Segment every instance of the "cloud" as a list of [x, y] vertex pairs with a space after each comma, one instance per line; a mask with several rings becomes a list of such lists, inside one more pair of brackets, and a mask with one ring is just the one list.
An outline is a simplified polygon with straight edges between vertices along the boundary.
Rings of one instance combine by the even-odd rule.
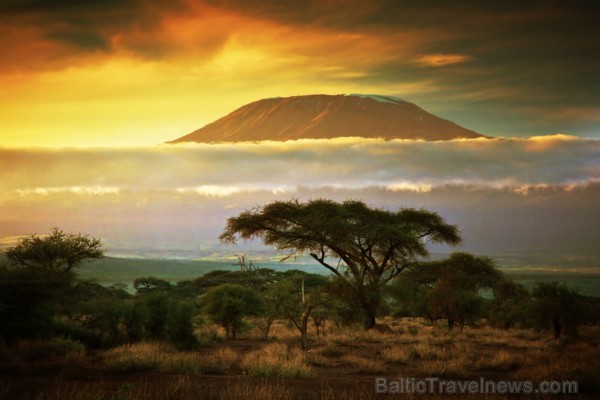
[[204, 196], [228, 196], [236, 193], [257, 191], [290, 192], [299, 187], [322, 187], [355, 188], [379, 187], [394, 191], [424, 192], [447, 185], [475, 186], [514, 190], [525, 193], [527, 187], [549, 186], [568, 187], [585, 185], [600, 179], [600, 141], [564, 135], [556, 135], [523, 139], [474, 139], [434, 142], [415, 140], [398, 140], [386, 141], [377, 139], [345, 138], [330, 140], [309, 140], [231, 144], [164, 145], [156, 147], [119, 149], [86, 149], [30, 150], [0, 149], [0, 187], [5, 192], [18, 192], [20, 196], [65, 192], [96, 195], [118, 194], [120, 190], [146, 191], [165, 190], [175, 193], [193, 193]]
[[437, 67], [441, 67], [454, 64], [463, 63], [472, 60], [472, 57], [467, 55], [457, 54], [431, 54], [427, 55], [422, 55], [416, 58], [415, 62], [420, 65], [426, 66]]
[[373, 206], [395, 209], [399, 207], [424, 207], [438, 212], [462, 230], [467, 250], [481, 252], [516, 251], [520, 252], [563, 251], [597, 253], [600, 188], [600, 141], [564, 135], [519, 139], [470, 139], [439, 142], [350, 138], [231, 144], [164, 145], [144, 148], [50, 149], [0, 149], [0, 238], [35, 233], [43, 233], [55, 225], [69, 231], [80, 231], [104, 238], [110, 254], [198, 257], [198, 247], [222, 251], [217, 239], [227, 218], [249, 208], [276, 200], [327, 198], [339, 201], [349, 198], [361, 199]]

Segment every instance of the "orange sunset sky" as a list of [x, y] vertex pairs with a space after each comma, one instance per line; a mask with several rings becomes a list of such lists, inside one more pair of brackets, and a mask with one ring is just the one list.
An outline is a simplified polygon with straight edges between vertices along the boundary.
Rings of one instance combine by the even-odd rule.
[[523, 136], [558, 133], [597, 138], [600, 131], [599, 93], [600, 47], [598, 32], [599, 3], [594, 1], [511, 1], [493, 2], [455, 1], [319, 0], [302, 2], [221, 0], [91, 0], [4, 0], [0, 6], [0, 147], [60, 146], [117, 146], [152, 145], [182, 136], [251, 101], [267, 97], [323, 93], [371, 93], [398, 96], [471, 129], [493, 136]]

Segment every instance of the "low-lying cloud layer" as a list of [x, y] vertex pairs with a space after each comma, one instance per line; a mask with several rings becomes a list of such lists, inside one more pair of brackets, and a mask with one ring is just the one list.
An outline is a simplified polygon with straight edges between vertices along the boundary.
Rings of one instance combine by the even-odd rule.
[[437, 187], [453, 185], [513, 190], [525, 194], [529, 188], [555, 186], [569, 190], [576, 186], [587, 185], [600, 180], [600, 141], [557, 135], [524, 139], [485, 139], [432, 142], [413, 140], [398, 140], [390, 141], [347, 138], [336, 140], [305, 140], [281, 143], [276, 142], [206, 145], [165, 146], [123, 149], [0, 150], [0, 186], [6, 196], [12, 193], [21, 196], [44, 195], [57, 192], [85, 195], [105, 195], [118, 194], [122, 191], [171, 191], [175, 194], [196, 194], [204, 196], [227, 196], [235, 193], [256, 191], [291, 192], [300, 187], [316, 188], [331, 187], [343, 189], [382, 188], [393, 191], [406, 190], [425, 192]]
[[411, 140], [386, 141], [351, 138], [342, 139], [207, 145], [170, 145], [130, 149], [0, 149], [0, 238], [32, 233], [42, 233], [55, 226], [105, 237], [112, 254], [174, 255], [197, 256], [201, 248], [209, 252], [218, 247], [217, 237], [227, 218], [245, 209], [275, 200], [304, 199], [323, 197], [335, 199], [359, 198], [374, 206], [396, 209], [402, 206], [423, 207], [436, 211], [463, 230], [467, 249], [478, 251], [556, 251], [597, 252], [600, 193], [600, 141], [559, 135], [524, 139], [482, 139], [430, 142]]

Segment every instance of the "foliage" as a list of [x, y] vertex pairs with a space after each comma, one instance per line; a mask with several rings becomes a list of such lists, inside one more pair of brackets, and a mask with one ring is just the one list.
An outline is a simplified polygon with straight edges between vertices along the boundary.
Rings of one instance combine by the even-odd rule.
[[446, 319], [450, 331], [457, 322], [462, 330], [465, 324], [474, 322], [482, 316], [484, 303], [480, 293], [483, 289], [492, 287], [501, 277], [501, 273], [497, 270], [493, 261], [486, 257], [477, 257], [467, 253], [458, 252], [451, 254], [448, 258], [427, 263], [411, 270], [393, 284], [393, 288], [390, 292], [400, 302], [409, 307], [414, 314], [424, 316], [433, 321], [440, 318]]
[[81, 234], [68, 234], [56, 228], [48, 236], [34, 235], [19, 239], [17, 245], [6, 250], [7, 265], [0, 267], [0, 318], [1, 322], [0, 335], [9, 341], [23, 337], [36, 337], [52, 334], [53, 317], [61, 313], [74, 302], [68, 297], [72, 294], [76, 276], [74, 270], [85, 261], [103, 257], [100, 240]]
[[99, 297], [83, 302], [76, 306], [70, 317], [71, 322], [75, 324], [77, 329], [69, 328], [74, 335], [91, 346], [111, 346], [129, 342], [135, 342], [145, 339], [162, 340], [186, 349], [196, 347], [198, 343], [194, 333], [194, 319], [197, 312], [196, 308], [191, 302], [171, 298], [163, 292], [152, 292], [143, 296], [129, 299], [121, 299], [114, 297]]
[[347, 279], [344, 272], [348, 271], [353, 287], [368, 318], [365, 326], [369, 328], [375, 325], [375, 318], [380, 307], [380, 288], [410, 266], [415, 265], [419, 259], [428, 255], [426, 242], [457, 244], [461, 241], [456, 227], [447, 223], [435, 212], [405, 208], [395, 212], [369, 207], [361, 201], [349, 200], [341, 203], [320, 199], [302, 203], [298, 201], [274, 202], [259, 208], [248, 210], [235, 217], [229, 218], [225, 229], [220, 238], [224, 243], [235, 243], [238, 237], [246, 240], [258, 237], [265, 243], [290, 254], [308, 253], [323, 266], [342, 279]]
[[527, 325], [527, 313], [530, 306], [530, 298], [529, 294], [525, 288], [510, 278], [505, 278], [498, 281], [493, 287], [493, 297], [488, 306], [489, 321], [493, 326], [505, 329], [509, 329], [518, 324]]
[[193, 285], [204, 292], [210, 288], [224, 284], [235, 284], [245, 286], [258, 291], [264, 290], [269, 284], [277, 280], [281, 279], [281, 273], [275, 271], [271, 269], [261, 268], [240, 271], [214, 270], [207, 273], [193, 281]]
[[46, 236], [33, 235], [19, 239], [17, 245], [6, 250], [5, 253], [10, 263], [13, 263], [19, 266], [47, 271], [53, 271], [66, 272], [78, 267], [84, 262], [104, 257], [104, 252], [101, 248], [102, 245], [100, 240], [89, 236], [81, 234], [66, 233], [55, 227], [50, 234]]
[[14, 268], [6, 266], [0, 266], [0, 322], [0, 336], [10, 342], [18, 338], [46, 336], [51, 333], [52, 319], [58, 314], [65, 295], [69, 291], [75, 276], [70, 272], [46, 271], [30, 268]]
[[167, 336], [168, 342], [180, 349], [187, 350], [192, 349], [197, 347], [199, 343], [194, 333], [194, 327], [193, 322], [196, 312], [194, 304], [190, 302], [175, 302], [172, 306], [167, 323]]
[[347, 276], [344, 280], [337, 276], [333, 276], [330, 281], [324, 289], [329, 295], [329, 301], [327, 305], [329, 312], [330, 318], [338, 327], [347, 326], [360, 323], [364, 324], [365, 314], [361, 312], [356, 312], [361, 310], [361, 303], [352, 283], [352, 278]]
[[150, 337], [157, 339], [165, 339], [167, 332], [167, 325], [170, 309], [170, 300], [167, 294], [159, 292], [151, 293], [139, 299], [142, 303], [147, 308], [148, 318], [145, 323], [145, 330]]
[[172, 287], [170, 283], [164, 280], [150, 276], [148, 277], [143, 277], [135, 279], [133, 285], [136, 290], [138, 294], [145, 294], [155, 292], [166, 292], [171, 291]]
[[261, 299], [257, 292], [247, 287], [239, 285], [227, 283], [209, 289], [207, 293], [200, 298], [205, 311], [214, 322], [222, 326], [226, 331], [229, 337], [235, 339], [243, 326], [243, 317], [259, 315], [262, 310], [262, 304]]
[[308, 343], [308, 326], [309, 318], [317, 313], [322, 312], [321, 316], [324, 317], [324, 313], [327, 309], [328, 297], [323, 289], [323, 285], [306, 286], [306, 278], [308, 274], [297, 272], [271, 285], [267, 293], [270, 297], [270, 301], [277, 303], [276, 307], [270, 310], [278, 314], [271, 314], [271, 316], [277, 315], [281, 318], [285, 318], [297, 328], [301, 335], [302, 348], [306, 350]]
[[537, 327], [543, 329], [551, 327], [553, 331], [555, 339], [559, 339], [563, 332], [569, 336], [576, 336], [581, 317], [578, 293], [574, 290], [569, 288], [566, 284], [561, 284], [557, 282], [545, 283], [537, 282], [532, 291], [532, 313], [531, 317]]

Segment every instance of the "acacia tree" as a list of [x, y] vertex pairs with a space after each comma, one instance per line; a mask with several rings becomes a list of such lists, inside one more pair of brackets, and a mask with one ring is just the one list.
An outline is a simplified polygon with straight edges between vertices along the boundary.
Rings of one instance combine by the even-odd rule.
[[417, 264], [422, 257], [429, 256], [426, 243], [431, 242], [455, 245], [461, 242], [457, 227], [446, 223], [437, 213], [422, 209], [402, 208], [395, 212], [367, 206], [363, 201], [350, 200], [340, 203], [323, 199], [318, 199], [302, 203], [297, 200], [275, 202], [243, 212], [238, 216], [229, 218], [225, 229], [220, 238], [224, 243], [235, 244], [237, 237], [246, 240], [259, 237], [265, 244], [274, 246], [290, 256], [307, 253], [324, 267], [351, 285], [366, 316], [365, 328], [374, 327], [381, 302], [381, 288], [408, 267]]
[[162, 279], [157, 278], [150, 276], [146, 277], [141, 277], [134, 280], [133, 286], [136, 290], [138, 294], [146, 294], [156, 292], [167, 292], [172, 289], [172, 285], [168, 282]]
[[424, 314], [432, 321], [442, 318], [447, 320], [449, 330], [453, 329], [455, 324], [459, 324], [461, 332], [466, 323], [475, 321], [480, 317], [483, 310], [484, 301], [480, 294], [482, 290], [491, 288], [502, 276], [491, 259], [487, 257], [477, 257], [467, 253], [459, 252], [451, 254], [448, 258], [425, 263], [419, 269], [412, 269], [393, 285], [391, 294], [395, 295], [410, 283], [415, 297], [403, 298], [399, 297], [413, 307], [413, 311]]
[[269, 288], [272, 298], [278, 302], [278, 311], [279, 317], [285, 318], [297, 328], [301, 336], [301, 345], [303, 350], [308, 349], [308, 327], [309, 319], [321, 311], [323, 311], [328, 300], [327, 295], [323, 290], [323, 286], [319, 285], [311, 286], [306, 284], [305, 279], [306, 274], [296, 273], [288, 277], [271, 285]]
[[489, 320], [492, 325], [508, 330], [517, 323], [523, 323], [526, 319], [527, 310], [531, 307], [531, 302], [530, 295], [524, 286], [515, 282], [512, 278], [504, 277], [493, 286], [493, 297], [488, 306], [489, 316]]
[[34, 336], [49, 332], [54, 316], [67, 306], [73, 305], [72, 292], [76, 276], [75, 269], [86, 261], [103, 257], [100, 240], [85, 235], [66, 233], [56, 228], [49, 235], [43, 236], [33, 235], [19, 239], [16, 245], [6, 250], [7, 264], [0, 266], [0, 324], [0, 335], [10, 340], [20, 337]]
[[537, 282], [532, 290], [532, 294], [533, 306], [531, 312], [534, 321], [539, 328], [545, 328], [551, 325], [555, 339], [559, 339], [564, 327], [565, 333], [569, 336], [576, 336], [581, 317], [580, 298], [576, 290], [569, 288], [565, 283], [551, 282], [547, 283], [541, 282]]
[[85, 261], [97, 259], [104, 257], [104, 252], [101, 248], [101, 240], [82, 234], [67, 233], [55, 227], [50, 234], [45, 236], [33, 235], [19, 239], [17, 245], [6, 250], [5, 254], [10, 262], [17, 265], [33, 269], [43, 270], [49, 272], [69, 272], [78, 267]]

